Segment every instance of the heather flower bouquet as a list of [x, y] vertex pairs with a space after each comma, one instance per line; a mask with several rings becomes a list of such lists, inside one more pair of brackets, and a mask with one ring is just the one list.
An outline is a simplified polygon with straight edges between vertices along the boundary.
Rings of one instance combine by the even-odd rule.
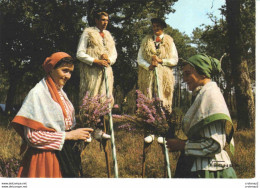
[[158, 136], [163, 136], [164, 138], [168, 132], [169, 127], [169, 123], [167, 122], [167, 118], [169, 114], [165, 109], [162, 104], [162, 101], [157, 97], [150, 99], [147, 98], [141, 91], [137, 90], [137, 109], [136, 113], [137, 117], [141, 118], [146, 130], [149, 134], [154, 134]]
[[79, 121], [82, 127], [87, 127], [95, 129], [102, 129], [103, 125], [103, 123], [101, 120], [104, 116], [108, 114], [110, 110], [109, 108], [109, 104], [110, 104], [112, 100], [103, 95], [97, 95], [93, 97], [91, 97], [89, 93], [88, 91], [83, 99], [83, 102], [81, 106], [80, 105], [79, 116]]
[[[91, 97], [89, 92], [87, 92], [83, 99], [82, 104], [80, 107], [79, 111], [79, 115], [77, 116], [77, 120], [78, 124], [77, 128], [81, 127], [82, 128], [90, 128], [94, 129], [94, 132], [92, 133], [96, 139], [98, 134], [102, 133], [103, 125], [103, 119], [105, 115], [107, 115], [110, 111], [109, 104], [110, 104], [112, 100], [103, 95], [97, 95], [93, 97], [92, 96]], [[87, 143], [91, 141], [91, 138], [88, 142], [82, 141], [77, 141], [73, 148], [76, 150], [78, 149], [80, 152], [83, 151]]]

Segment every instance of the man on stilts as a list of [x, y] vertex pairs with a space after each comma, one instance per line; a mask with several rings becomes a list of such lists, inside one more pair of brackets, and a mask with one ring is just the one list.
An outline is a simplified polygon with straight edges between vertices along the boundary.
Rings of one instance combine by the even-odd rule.
[[[87, 91], [88, 91], [91, 97], [93, 97], [97, 95], [101, 95], [110, 97], [112, 101], [110, 106], [112, 107], [114, 103], [113, 93], [113, 84], [114, 80], [112, 68], [111, 66], [116, 62], [117, 57], [117, 53], [114, 40], [112, 36], [108, 30], [106, 30], [108, 23], [109, 19], [109, 15], [105, 12], [97, 12], [94, 14], [95, 24], [97, 24], [93, 27], [89, 27], [85, 28], [81, 36], [78, 46], [77, 53], [77, 58], [81, 61], [79, 66], [80, 70], [80, 92], [79, 94], [81, 102]], [[106, 155], [107, 159], [107, 147], [106, 140], [110, 139], [110, 135], [104, 134], [100, 130], [100, 139], [105, 149]], [[108, 134], [108, 129], [104, 124], [104, 131]], [[108, 89], [108, 95], [107, 95], [106, 90], [106, 84]], [[108, 168], [108, 176], [110, 176], [110, 171]], [[105, 70], [107, 78], [105, 82]], [[108, 159], [107, 160], [107, 164], [109, 164]]]
[[[172, 103], [174, 86], [174, 82], [173, 67], [177, 65], [178, 61], [178, 55], [177, 50], [173, 41], [172, 37], [164, 33], [163, 31], [167, 26], [164, 20], [157, 18], [151, 19], [153, 31], [152, 35], [147, 35], [142, 41], [138, 54], [137, 63], [138, 61], [138, 86], [139, 90], [145, 94], [150, 99], [155, 96], [159, 97], [163, 101], [163, 105], [170, 113], [172, 110]], [[146, 134], [144, 140], [144, 150], [143, 173], [143, 177], [145, 170], [145, 156], [150, 145], [154, 139], [154, 135]], [[163, 145], [164, 141], [164, 137], [158, 137], [158, 143]]]

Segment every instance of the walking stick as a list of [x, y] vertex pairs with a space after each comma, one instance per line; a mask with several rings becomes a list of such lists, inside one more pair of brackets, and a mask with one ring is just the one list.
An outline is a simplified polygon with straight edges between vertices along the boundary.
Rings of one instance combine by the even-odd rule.
[[[108, 147], [108, 143], [107, 145], [108, 140], [107, 139], [103, 139], [102, 142], [103, 149], [105, 153], [106, 162], [107, 168], [107, 174], [109, 179], [111, 176], [111, 172], [110, 165], [109, 160], [110, 162], [109, 158], [109, 154], [108, 151], [109, 153]], [[105, 119], [106, 118], [103, 118], [104, 130], [105, 133], [108, 133], [106, 124]]]
[[[110, 111], [109, 114], [109, 121], [111, 136], [111, 142], [112, 150], [112, 154], [114, 165], [114, 170], [115, 178], [118, 178], [118, 169], [116, 155], [116, 149], [114, 136], [113, 123], [112, 117], [112, 113], [111, 110], [112, 112], [111, 104], [109, 104]], [[106, 96], [109, 97], [109, 91], [107, 77], [107, 71], [106, 73], [107, 68], [105, 66], [104, 69], [105, 78], [106, 92]]]
[[[170, 162], [169, 161], [168, 148], [167, 150], [166, 144], [165, 137], [163, 137], [164, 156], [165, 156], [166, 167], [168, 176], [168, 178], [172, 178], [171, 177]], [[159, 99], [161, 99], [160, 92], [159, 93], [160, 89], [159, 91], [160, 87], [159, 89], [160, 85], [159, 87], [158, 72], [157, 67], [154, 67], [155, 77], [156, 77], [157, 89]]]
[[146, 155], [152, 143], [153, 142], [149, 143], [146, 143], [144, 140], [143, 154], [142, 169], [142, 178], [146, 177], [145, 176], [145, 167]]

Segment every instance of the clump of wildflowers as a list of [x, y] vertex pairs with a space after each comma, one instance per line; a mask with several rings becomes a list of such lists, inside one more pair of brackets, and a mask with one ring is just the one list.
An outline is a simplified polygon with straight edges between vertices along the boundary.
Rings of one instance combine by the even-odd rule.
[[118, 126], [119, 129], [122, 129], [128, 131], [135, 131], [136, 130], [131, 123], [128, 123]]
[[146, 131], [151, 134], [159, 135], [160, 136], [164, 136], [167, 134], [169, 127], [166, 117], [168, 113], [165, 109], [162, 104], [162, 101], [157, 97], [150, 99], [145, 96], [141, 91], [137, 90], [136, 89], [137, 95], [137, 108], [136, 115], [140, 118], [141, 118], [145, 126]]
[[137, 119], [134, 117], [130, 115], [124, 114], [123, 115], [113, 114], [112, 117], [116, 119], [122, 121], [120, 122], [124, 122], [124, 123], [117, 127], [119, 129], [129, 131], [136, 131], [135, 125], [136, 127], [135, 123]]
[[111, 103], [112, 99], [107, 97], [103, 95], [97, 95], [93, 97], [91, 97], [89, 93], [88, 91], [83, 99], [83, 102], [81, 106], [80, 105], [79, 115], [79, 119], [81, 126], [85, 127], [89, 127], [94, 129], [99, 128], [101, 128], [103, 124], [101, 120], [102, 118], [110, 112], [109, 104]]
[[20, 165], [20, 161], [19, 160], [14, 158], [10, 159], [6, 159], [0, 158], [0, 177], [16, 177], [18, 173]]

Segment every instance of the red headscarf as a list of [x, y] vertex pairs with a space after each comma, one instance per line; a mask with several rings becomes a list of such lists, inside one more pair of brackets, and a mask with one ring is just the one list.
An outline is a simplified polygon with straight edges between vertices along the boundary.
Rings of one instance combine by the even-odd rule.
[[[54, 53], [49, 57], [46, 58], [42, 66], [46, 73], [48, 74], [62, 58], [69, 57], [71, 58], [72, 57], [68, 54], [64, 52], [57, 52], [55, 53]], [[46, 83], [53, 99], [56, 102], [61, 106], [63, 113], [63, 114], [66, 119], [67, 115], [64, 106], [58, 93], [57, 89], [53, 80], [50, 75], [47, 75], [46, 79]]]
[[63, 58], [67, 57], [71, 57], [70, 55], [64, 52], [57, 52], [55, 53], [54, 53], [49, 57], [46, 58], [42, 66], [46, 73], [49, 73], [59, 61]]

